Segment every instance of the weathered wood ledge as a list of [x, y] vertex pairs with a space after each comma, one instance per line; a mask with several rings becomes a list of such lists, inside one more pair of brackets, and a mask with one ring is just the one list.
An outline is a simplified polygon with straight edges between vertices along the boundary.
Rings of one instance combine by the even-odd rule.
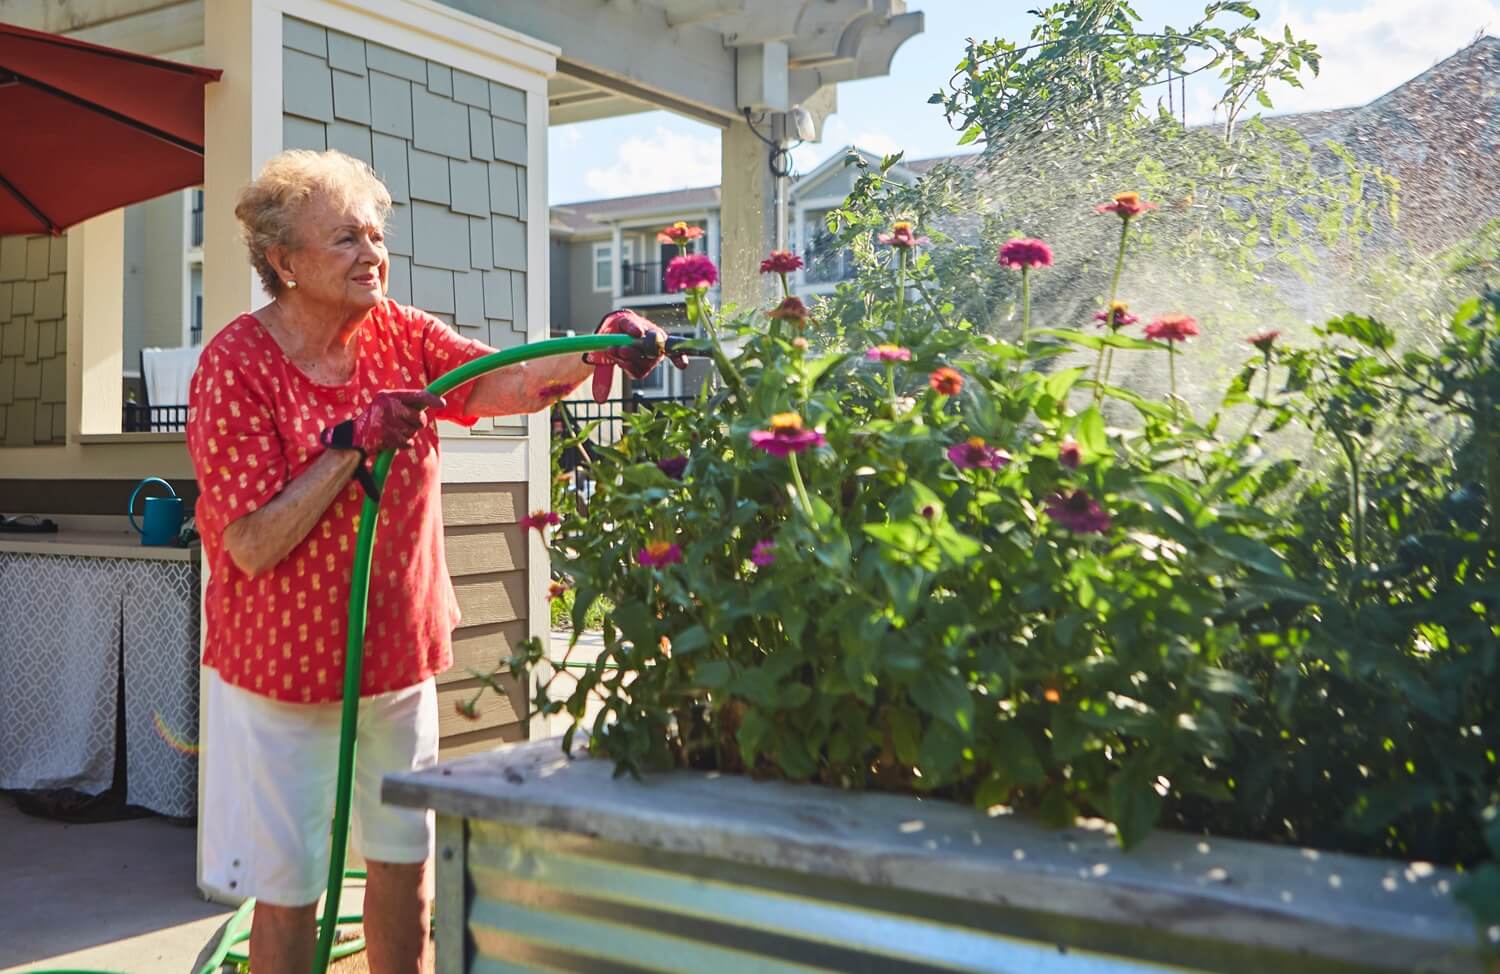
[[381, 791], [385, 801], [480, 820], [946, 897], [1214, 942], [1228, 948], [1265, 949], [1329, 963], [1326, 969], [1478, 972], [1488, 970], [1470, 916], [1454, 898], [1458, 874], [1433, 866], [1159, 831], [1126, 854], [1107, 830], [1083, 825], [1055, 832], [1017, 815], [992, 816], [955, 804], [895, 795], [851, 793], [709, 773], [678, 772], [635, 780], [614, 777], [610, 762], [563, 756], [557, 738], [471, 755], [418, 772], [388, 776]]

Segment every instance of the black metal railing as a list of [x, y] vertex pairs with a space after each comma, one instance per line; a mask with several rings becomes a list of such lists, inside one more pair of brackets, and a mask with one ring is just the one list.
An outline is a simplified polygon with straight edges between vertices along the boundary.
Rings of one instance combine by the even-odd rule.
[[202, 345], [203, 319], [203, 294], [194, 294], [192, 304], [192, 317], [190, 323], [190, 344], [194, 346]]
[[808, 284], [836, 283], [854, 278], [856, 273], [852, 249], [814, 245], [805, 250], [803, 254], [804, 268], [804, 281]]
[[591, 461], [590, 448], [592, 444], [612, 445], [619, 442], [625, 434], [626, 418], [633, 413], [650, 410], [663, 403], [683, 403], [693, 401], [694, 396], [651, 397], [638, 394], [628, 397], [595, 402], [591, 399], [562, 401], [554, 406], [551, 415], [553, 441], [577, 437], [581, 431], [593, 424], [586, 439], [579, 444], [563, 448], [557, 459], [558, 472], [572, 473], [572, 485], [580, 509], [584, 508], [593, 490], [593, 482], [589, 475]]
[[188, 410], [188, 405], [172, 405], [152, 406], [136, 403], [124, 403], [122, 410], [122, 432], [181, 432], [185, 430]]
[[621, 263], [622, 285], [622, 296], [656, 295], [666, 293], [665, 280], [665, 264], [658, 262], [639, 262], [625, 261]]
[[191, 246], [196, 248], [203, 246], [204, 230], [204, 191], [196, 188], [192, 193], [191, 222]]

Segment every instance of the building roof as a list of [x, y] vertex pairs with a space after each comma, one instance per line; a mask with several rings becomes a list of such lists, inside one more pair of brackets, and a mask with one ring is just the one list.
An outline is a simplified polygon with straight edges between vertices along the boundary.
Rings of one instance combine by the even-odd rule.
[[706, 186], [679, 190], [559, 204], [550, 207], [552, 229], [576, 235], [585, 235], [608, 232], [610, 222], [621, 217], [659, 213], [672, 214], [687, 211], [717, 208], [720, 200], [719, 186]]

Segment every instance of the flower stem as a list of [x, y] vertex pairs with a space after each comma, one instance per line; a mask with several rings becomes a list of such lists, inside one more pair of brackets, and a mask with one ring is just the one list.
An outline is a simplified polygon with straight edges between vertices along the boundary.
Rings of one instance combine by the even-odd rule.
[[788, 281], [788, 275], [785, 271], [779, 273], [780, 280], [782, 287], [783, 299], [790, 297], [791, 293]]
[[1030, 311], [1029, 269], [1024, 265], [1021, 269], [1022, 289], [1022, 310], [1023, 326], [1021, 343], [1023, 350], [1029, 346]]
[[898, 252], [898, 285], [896, 297], [896, 311], [893, 343], [899, 346], [901, 342], [901, 331], [904, 314], [904, 300], [906, 288], [906, 277], [908, 254], [908, 249], [903, 247]]
[[814, 510], [808, 493], [800, 473], [797, 454], [793, 452], [788, 454], [789, 465], [797, 495], [804, 512], [810, 520], [814, 520]]
[[713, 322], [713, 315], [706, 302], [704, 293], [700, 293], [692, 306], [697, 308], [711, 340], [713, 361], [724, 379], [738, 395], [744, 396], [744, 381], [737, 370], [724, 351], [718, 334]]
[[[1112, 276], [1107, 306], [1108, 312], [1108, 326], [1112, 335], [1116, 333], [1114, 306], [1118, 295], [1118, 288], [1123, 268], [1130, 220], [1126, 218], [1122, 223], [1116, 261]], [[1105, 356], [1105, 349], [1101, 349], [1101, 358], [1105, 359], [1103, 367], [1103, 383], [1107, 386], [1112, 369], [1114, 350], [1110, 347]], [[1096, 391], [1102, 396], [1102, 387], [1097, 387]]]
[[896, 390], [894, 374], [895, 370], [895, 366], [892, 362], [886, 361], [885, 366], [891, 414], [893, 420], [896, 415]]
[[1175, 367], [1175, 343], [1168, 341], [1169, 365], [1170, 391], [1174, 412], [1181, 414], [1181, 406], [1177, 391]]

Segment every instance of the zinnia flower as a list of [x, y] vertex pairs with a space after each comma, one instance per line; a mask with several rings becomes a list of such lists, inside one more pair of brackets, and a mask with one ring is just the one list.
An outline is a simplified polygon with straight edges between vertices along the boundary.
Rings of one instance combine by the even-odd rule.
[[930, 374], [929, 381], [931, 388], [941, 395], [952, 396], [958, 395], [963, 385], [963, 377], [958, 371], [950, 367], [941, 367]]
[[912, 224], [908, 221], [898, 221], [893, 224], [890, 232], [877, 234], [877, 239], [880, 243], [903, 249], [908, 249], [929, 243], [929, 238], [915, 234]]
[[886, 362], [909, 361], [912, 356], [909, 349], [892, 344], [883, 344], [867, 349], [866, 358], [872, 362]]
[[952, 445], [946, 452], [949, 459], [960, 469], [980, 467], [990, 469], [999, 469], [1010, 461], [1009, 455], [1002, 450], [988, 446], [981, 437], [970, 437], [965, 443]]
[[708, 256], [701, 254], [688, 254], [673, 258], [669, 263], [665, 275], [665, 284], [668, 292], [704, 289], [712, 286], [718, 281], [718, 272], [713, 262]]
[[779, 251], [773, 250], [768, 258], [762, 261], [760, 267], [760, 273], [764, 274], [773, 273], [783, 274], [793, 272], [803, 267], [803, 261], [799, 256], [790, 251]]
[[804, 352], [809, 348], [809, 344], [806, 338], [799, 336], [792, 340], [793, 347]]
[[754, 546], [750, 555], [750, 562], [759, 567], [767, 567], [774, 563], [775, 559], [774, 551], [775, 547], [774, 542], [770, 540], [762, 540]]
[[1047, 267], [1053, 264], [1053, 254], [1049, 245], [1039, 239], [1029, 238], [1015, 238], [1002, 245], [998, 253], [997, 262], [1000, 266], [1014, 269]]
[[1139, 193], [1131, 191], [1117, 194], [1114, 198], [1112, 203], [1103, 204], [1095, 208], [1097, 213], [1114, 213], [1127, 221], [1132, 218], [1150, 210], [1157, 208], [1157, 204], [1145, 202], [1140, 199]]
[[1115, 301], [1106, 309], [1094, 313], [1093, 318], [1104, 326], [1115, 330], [1135, 324], [1139, 321], [1138, 317], [1129, 313], [1125, 302]]
[[704, 233], [703, 228], [689, 225], [681, 220], [657, 232], [657, 241], [666, 244], [680, 244], [685, 241], [701, 238]]
[[554, 511], [538, 510], [519, 519], [519, 523], [522, 527], [536, 530], [540, 533], [545, 533], [546, 527], [555, 526], [561, 523], [562, 516]]
[[679, 545], [665, 541], [654, 541], [649, 543], [637, 553], [637, 560], [643, 567], [663, 567], [682, 561], [682, 553]]
[[752, 431], [749, 435], [751, 445], [774, 456], [784, 457], [790, 454], [802, 452], [810, 447], [826, 445], [826, 440], [822, 434], [803, 428], [803, 420], [799, 414], [789, 412], [774, 415], [771, 419], [769, 429]]
[[457, 714], [467, 720], [476, 721], [480, 719], [480, 714], [477, 707], [477, 697], [476, 699], [467, 701], [458, 700], [454, 702], [454, 709]]
[[675, 480], [681, 480], [688, 462], [688, 457], [680, 454], [660, 460], [656, 464], [661, 471], [669, 477]]
[[1144, 328], [1145, 338], [1170, 342], [1181, 342], [1200, 333], [1195, 319], [1189, 315], [1175, 314], [1160, 317]]
[[1081, 453], [1080, 446], [1073, 438], [1069, 437], [1060, 444], [1058, 454], [1059, 462], [1063, 465], [1070, 468], [1077, 468], [1081, 462]]
[[1046, 514], [1070, 532], [1081, 534], [1102, 533], [1110, 529], [1111, 520], [1100, 504], [1083, 490], [1071, 490], [1054, 494], [1045, 501]]
[[804, 324], [809, 315], [807, 307], [799, 297], [793, 296], [787, 296], [778, 307], [768, 313], [769, 317], [773, 319], [792, 321], [799, 326]]
[[1265, 355], [1269, 355], [1280, 334], [1279, 330], [1269, 329], [1260, 332], [1250, 337], [1247, 342]]
[[554, 579], [549, 581], [547, 599], [549, 602], [561, 597], [569, 590], [570, 586], [559, 580]]

